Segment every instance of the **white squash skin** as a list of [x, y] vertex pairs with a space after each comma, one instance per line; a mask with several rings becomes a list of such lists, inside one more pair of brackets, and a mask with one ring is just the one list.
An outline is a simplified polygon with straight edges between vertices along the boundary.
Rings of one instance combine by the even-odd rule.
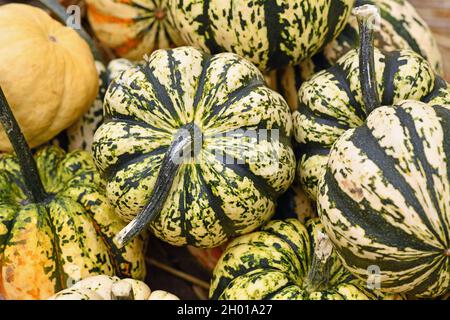
[[149, 300], [178, 300], [180, 299], [176, 296], [168, 292], [160, 290], [155, 290], [157, 291], [152, 292], [148, 299]]
[[[132, 300], [179, 300], [178, 297], [165, 291], [159, 290], [152, 292], [144, 282], [128, 278], [122, 280], [117, 277], [113, 277], [104, 275], [98, 275], [87, 278], [78, 282], [70, 288], [61, 291], [47, 299], [50, 300], [115, 300], [113, 292], [122, 297], [129, 295], [132, 297]], [[130, 289], [132, 290], [132, 294], [127, 294]]]

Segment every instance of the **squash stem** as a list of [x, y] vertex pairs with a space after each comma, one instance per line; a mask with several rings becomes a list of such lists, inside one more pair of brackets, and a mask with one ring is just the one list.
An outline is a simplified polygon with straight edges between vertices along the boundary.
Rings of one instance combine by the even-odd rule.
[[378, 25], [381, 18], [377, 7], [373, 5], [364, 5], [354, 9], [353, 12], [356, 16], [358, 21], [360, 42], [359, 47], [359, 59], [360, 81], [363, 98], [367, 115], [380, 106], [380, 101], [377, 87], [375, 67], [374, 48], [374, 32]]
[[314, 251], [310, 269], [309, 270], [307, 277], [305, 280], [304, 287], [305, 291], [310, 294], [316, 291], [321, 291], [327, 289], [330, 281], [330, 271], [332, 262], [330, 258], [332, 255], [332, 251], [333, 249], [332, 244], [327, 235], [319, 231], [319, 232], [315, 240]]
[[176, 177], [179, 168], [186, 158], [191, 155], [192, 146], [194, 145], [194, 124], [189, 124], [180, 129], [180, 130], [171, 144], [163, 159], [159, 173], [157, 177], [153, 191], [147, 204], [139, 214], [123, 229], [115, 237], [116, 244], [120, 247], [124, 246], [145, 229], [149, 223], [157, 218], [161, 212], [172, 187], [173, 182]]
[[[39, 0], [40, 3], [46, 8], [51, 11], [54, 16], [63, 24], [66, 25], [70, 18], [65, 9], [57, 0]], [[104, 62], [103, 58], [90, 35], [86, 32], [82, 26], [80, 25], [78, 29], [74, 29], [88, 44], [96, 61]]]
[[46, 193], [39, 175], [39, 173], [31, 151], [21, 130], [13, 114], [1, 87], [0, 88], [0, 121], [3, 126], [8, 138], [12, 145], [18, 159], [21, 171], [27, 191], [27, 196], [28, 200], [34, 203], [40, 203], [45, 201], [47, 197]]

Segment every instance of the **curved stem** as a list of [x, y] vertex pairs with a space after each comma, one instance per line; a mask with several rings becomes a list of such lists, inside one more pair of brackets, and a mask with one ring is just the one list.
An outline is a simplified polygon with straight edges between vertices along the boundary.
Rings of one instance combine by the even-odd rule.
[[310, 293], [317, 291], [326, 290], [328, 286], [330, 279], [331, 264], [332, 262], [329, 258], [331, 257], [333, 248], [331, 241], [326, 234], [319, 231], [314, 248], [314, 253], [310, 268], [304, 286], [306, 291]]
[[178, 172], [180, 166], [186, 157], [191, 155], [192, 147], [197, 142], [194, 138], [195, 132], [195, 124], [190, 124], [181, 128], [174, 140], [171, 144], [163, 159], [155, 184], [153, 191], [147, 204], [139, 214], [123, 229], [116, 235], [115, 240], [118, 246], [122, 247], [143, 231], [150, 222], [155, 220], [159, 215], [171, 190], [173, 182]]
[[12, 112], [1, 87], [0, 88], [0, 121], [3, 126], [8, 138], [12, 145], [18, 159], [21, 171], [27, 191], [27, 199], [35, 203], [45, 202], [47, 196], [38, 172], [37, 166], [30, 149], [22, 132]]
[[[56, 0], [39, 0], [43, 5], [53, 13], [62, 24], [66, 25], [70, 17], [67, 13], [65, 8]], [[80, 29], [74, 29], [88, 44], [91, 49], [92, 53], [96, 61], [104, 62], [102, 56], [93, 41], [90, 35], [80, 25]]]
[[377, 7], [373, 5], [364, 5], [354, 9], [353, 12], [356, 16], [358, 21], [360, 37], [359, 56], [360, 81], [366, 112], [368, 116], [372, 111], [380, 106], [380, 101], [377, 88], [375, 67], [374, 48], [374, 30], [378, 25], [381, 18]]

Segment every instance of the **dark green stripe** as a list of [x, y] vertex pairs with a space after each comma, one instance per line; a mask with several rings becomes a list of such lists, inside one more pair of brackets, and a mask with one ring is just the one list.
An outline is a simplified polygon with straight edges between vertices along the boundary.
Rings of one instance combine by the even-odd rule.
[[355, 97], [356, 93], [352, 91], [350, 82], [347, 77], [351, 70], [344, 69], [344, 65], [337, 64], [326, 71], [334, 76], [333, 77], [336, 81], [337, 86], [341, 91], [345, 92], [349, 102], [349, 105], [353, 108], [355, 113], [361, 120], [365, 120], [367, 116], [365, 108], [360, 104], [356, 101]]
[[193, 104], [194, 112], [195, 115], [198, 106], [204, 93], [205, 85], [207, 81], [207, 72], [211, 64], [211, 62], [212, 56], [210, 55], [204, 54], [203, 57], [201, 74], [198, 82], [196, 91]]
[[[211, 26], [213, 25], [213, 21], [211, 21], [209, 14], [210, 0], [206, 1], [203, 1], [203, 13], [197, 17], [194, 21], [200, 25], [196, 31], [197, 34], [203, 36], [205, 44], [213, 54], [216, 54], [225, 51], [215, 40], [215, 36], [214, 31]], [[181, 1], [179, 1], [178, 7], [183, 11], [191, 10], [190, 5], [188, 6]]]
[[428, 102], [435, 98], [439, 96], [442, 90], [447, 90], [448, 88], [448, 84], [444, 79], [439, 76], [436, 76], [435, 80], [435, 84], [433, 90], [427, 95], [421, 99], [421, 101], [426, 102]]
[[[304, 258], [298, 254], [301, 250], [303, 248], [301, 248], [297, 246], [285, 235], [279, 232], [274, 228], [275, 229], [267, 229], [267, 227], [264, 231], [284, 241], [292, 250], [297, 258], [299, 266], [300, 266], [300, 270], [298, 270], [298, 274], [301, 278], [307, 274], [307, 270], [303, 269], [303, 263], [302, 263]], [[283, 221], [283, 223], [291, 225], [294, 230], [298, 230], [291, 223], [287, 221]], [[295, 265], [296, 264], [292, 263], [292, 266], [296, 269]]]
[[279, 294], [286, 289], [292, 287], [297, 287], [298, 289], [298, 286], [294, 283], [290, 281], [288, 281], [285, 285], [278, 288], [274, 291], [264, 296], [261, 300], [271, 300], [278, 294]]
[[[441, 277], [439, 277], [446, 273], [445, 269], [446, 269], [445, 265], [449, 259], [442, 256], [440, 259], [436, 258], [433, 263], [430, 263], [429, 266], [422, 271], [414, 273], [410, 277], [396, 281], [395, 285], [407, 284], [415, 279], [417, 279], [427, 272], [435, 266], [436, 266], [436, 269], [419, 283], [414, 286], [411, 291], [408, 292], [409, 294], [416, 295], [424, 293], [431, 286], [437, 283]], [[441, 288], [441, 285], [436, 287]], [[436, 292], [436, 288], [433, 290]]]
[[[414, 35], [410, 34], [408, 30], [408, 26], [406, 26], [401, 22], [393, 17], [389, 12], [384, 10], [380, 10], [380, 13], [383, 20], [385, 20], [390, 23], [397, 34], [401, 36], [408, 44], [411, 49], [417, 53], [421, 55], [426, 59], [427, 59], [426, 53], [422, 51], [419, 45], [416, 40]], [[415, 21], [419, 24], [419, 23], [416, 19]], [[422, 27], [424, 26], [420, 24]]]
[[302, 103], [301, 102], [297, 111], [300, 114], [304, 116], [314, 123], [321, 125], [339, 128], [339, 129], [346, 130], [350, 129], [350, 126], [339, 121], [340, 119], [323, 113], [317, 110], [312, 111], [309, 107]]
[[159, 147], [149, 152], [144, 153], [140, 152], [129, 153], [125, 153], [117, 157], [118, 160], [113, 164], [107, 167], [101, 174], [102, 178], [108, 181], [112, 181], [115, 177], [118, 172], [128, 168], [129, 166], [145, 161], [146, 158], [151, 157], [157, 155], [161, 155], [167, 152], [168, 146], [159, 146]]
[[406, 65], [409, 61], [403, 57], [403, 60], [400, 60], [401, 56], [399, 51], [394, 51], [389, 53], [385, 53], [385, 67], [383, 75], [383, 85], [384, 89], [381, 104], [388, 106], [394, 104], [395, 82], [395, 78], [399, 71], [400, 66]]
[[229, 238], [236, 236], [236, 229], [235, 222], [230, 218], [226, 214], [223, 209], [223, 203], [222, 199], [214, 194], [211, 187], [205, 180], [201, 173], [202, 171], [200, 166], [196, 164], [197, 171], [197, 175], [201, 190], [205, 195], [208, 200], [209, 205], [212, 209], [222, 228], [224, 232], [227, 236]]
[[[276, 1], [263, 1], [264, 10], [265, 16], [265, 22], [267, 30], [268, 47], [268, 59], [266, 69], [276, 69], [284, 66], [289, 64], [291, 60], [289, 56], [281, 49], [281, 42], [282, 38], [281, 35], [285, 34], [286, 27], [281, 21], [280, 15], [284, 12], [283, 7], [278, 5]], [[287, 47], [292, 50], [293, 48], [291, 44], [287, 40], [282, 43]]]
[[127, 125], [128, 126], [134, 126], [142, 128], [144, 128], [157, 132], [163, 132], [171, 135], [172, 133], [168, 132], [166, 129], [154, 126], [142, 120], [135, 117], [131, 114], [123, 114], [115, 113], [114, 116], [108, 115], [105, 117], [104, 122], [105, 123], [113, 122], [118, 123], [123, 123]]
[[328, 16], [326, 22], [328, 26], [328, 30], [324, 44], [325, 45], [329, 43], [334, 39], [337, 27], [338, 27], [339, 20], [345, 15], [348, 8], [344, 5], [343, 1], [339, 0], [333, 0], [329, 2], [329, 9]]
[[[177, 123], [181, 123], [179, 116], [171, 99], [169, 94], [164, 86], [160, 83], [158, 79], [154, 74], [155, 67], [151, 66], [147, 63], [142, 66], [137, 66], [140, 70], [145, 76], [147, 80], [152, 87], [156, 97], [156, 99], [160, 101], [164, 107], [170, 114]], [[173, 56], [168, 54], [168, 60], [169, 64], [176, 65]], [[177, 68], [169, 70], [171, 73], [176, 72]], [[166, 51], [170, 52], [173, 50], [168, 50]]]
[[[383, 172], [383, 179], [386, 183], [391, 185], [402, 194], [408, 206], [413, 208], [427, 228], [438, 240], [438, 236], [433, 229], [429, 221], [427, 214], [417, 198], [415, 194], [415, 191], [402, 175], [398, 172], [396, 168], [401, 167], [400, 163], [393, 157], [386, 154], [386, 150], [380, 146], [379, 140], [374, 136], [369, 128], [367, 126], [356, 129], [354, 134], [351, 140], [355, 147], [359, 149], [361, 153], [365, 155], [369, 159]], [[420, 250], [429, 251], [436, 251], [436, 248], [430, 249], [433, 247], [427, 244], [426, 247], [420, 246]], [[388, 203], [396, 205], [389, 200], [384, 200]], [[420, 169], [419, 164], [416, 162], [416, 168]], [[381, 218], [380, 213], [375, 214]], [[420, 240], [414, 237], [415, 241], [419, 241]], [[365, 204], [370, 207], [370, 203]]]
[[[276, 200], [282, 193], [273, 188], [266, 180], [266, 179], [253, 173], [247, 163], [243, 159], [239, 159], [232, 156], [226, 153], [221, 154], [216, 154], [216, 159], [226, 168], [231, 170], [238, 176], [243, 178], [245, 177], [252, 181], [256, 189], [263, 195], [270, 199], [271, 201], [276, 202]], [[228, 181], [231, 186], [235, 185], [237, 183], [233, 181]], [[226, 162], [233, 162], [231, 163], [224, 163]], [[224, 176], [225, 180], [227, 178]]]
[[300, 151], [301, 155], [305, 155], [309, 157], [317, 155], [328, 156], [330, 152], [330, 147], [332, 146], [325, 146], [321, 144], [314, 142], [309, 142], [306, 144], [302, 144], [301, 147]]
[[[251, 92], [256, 91], [257, 88], [264, 87], [264, 82], [259, 79], [257, 79], [248, 84], [245, 84], [241, 87], [235, 91], [229, 94], [227, 101], [223, 103], [218, 105], [214, 105], [209, 112], [204, 118], [204, 124], [208, 124], [214, 117], [220, 117], [222, 113], [226, 111], [232, 105], [247, 97]], [[241, 111], [244, 112], [246, 111]]]
[[188, 245], [198, 245], [197, 240], [192, 235], [190, 231], [193, 229], [191, 222], [186, 216], [186, 214], [189, 210], [189, 204], [196, 202], [190, 190], [192, 190], [192, 184], [190, 172], [190, 167], [186, 166], [184, 171], [183, 184], [184, 187], [180, 196], [179, 201], [180, 218], [181, 236], [185, 238]]
[[[395, 108], [395, 112], [401, 124], [408, 132], [415, 156], [414, 160], [418, 169], [420, 168], [425, 172], [426, 184], [426, 190], [427, 190], [437, 214], [440, 222], [444, 229], [446, 229], [446, 224], [443, 217], [448, 213], [440, 211], [439, 202], [435, 189], [435, 185], [433, 176], [439, 176], [439, 172], [431, 166], [426, 157], [425, 152], [424, 144], [428, 144], [426, 140], [419, 135], [413, 117], [401, 107]], [[445, 243], [450, 244], [449, 234], [444, 231], [445, 239], [441, 239], [439, 235], [439, 230], [434, 230], [431, 222], [428, 216], [425, 215], [420, 218], [426, 222], [427, 227], [433, 234], [443, 245], [445, 248]], [[443, 115], [449, 120], [450, 111]], [[445, 135], [445, 132], [444, 126], [442, 126], [443, 131]], [[445, 159], [449, 159], [447, 153], [447, 157], [442, 157]], [[446, 137], [444, 134], [444, 139], [447, 140]]]
[[[400, 250], [413, 249], [426, 252], [433, 252], [437, 249], [425, 243], [421, 240], [411, 235], [389, 223], [383, 217], [383, 213], [375, 211], [371, 206], [371, 204], [366, 201], [357, 202], [342, 191], [338, 183], [331, 172], [328, 169], [325, 175], [325, 181], [329, 190], [328, 195], [330, 199], [330, 203], [349, 221], [354, 225], [358, 226], [365, 231], [365, 237], [376, 243], [380, 243], [384, 245], [397, 248]], [[366, 267], [373, 261], [358, 258], [349, 251], [348, 255], [351, 257], [345, 261], [351, 261], [356, 265], [362, 267]], [[370, 246], [368, 250], [373, 251]], [[358, 247], [364, 248], [360, 244]]]

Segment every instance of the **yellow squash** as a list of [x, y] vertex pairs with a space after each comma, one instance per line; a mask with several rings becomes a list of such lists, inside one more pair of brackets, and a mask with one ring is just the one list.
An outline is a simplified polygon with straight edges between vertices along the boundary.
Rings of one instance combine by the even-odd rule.
[[[92, 54], [88, 45], [73, 29], [64, 26], [49, 16], [45, 11], [32, 6], [21, 4], [7, 4], [0, 7], [0, 41], [3, 45], [0, 51], [0, 83], [30, 146], [35, 147], [49, 140], [71, 125], [86, 112], [95, 99], [98, 91], [98, 76]], [[0, 134], [0, 151], [11, 151], [11, 146], [3, 130]]]

